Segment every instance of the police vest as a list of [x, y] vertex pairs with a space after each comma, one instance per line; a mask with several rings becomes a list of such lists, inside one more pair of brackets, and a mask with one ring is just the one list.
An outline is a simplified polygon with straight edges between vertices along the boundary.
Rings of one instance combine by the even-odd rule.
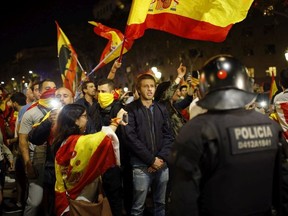
[[256, 213], [270, 211], [272, 196], [273, 177], [276, 169], [279, 165], [275, 163], [278, 153], [279, 137], [280, 131], [279, 127], [266, 116], [254, 111], [241, 110], [239, 111], [223, 112], [215, 113], [212, 115], [206, 115], [209, 120], [209, 127], [207, 127], [206, 139], [209, 140], [204, 148], [205, 155], [208, 155], [208, 160], [201, 169], [203, 172], [203, 176], [201, 184], [200, 210], [203, 214], [227, 216], [235, 215], [256, 215]]

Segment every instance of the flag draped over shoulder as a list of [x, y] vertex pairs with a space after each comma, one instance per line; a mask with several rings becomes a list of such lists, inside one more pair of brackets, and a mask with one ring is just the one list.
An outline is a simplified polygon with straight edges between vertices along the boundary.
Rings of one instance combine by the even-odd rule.
[[99, 68], [110, 62], [120, 56], [122, 46], [120, 46], [123, 42], [124, 41], [124, 42], [123, 46], [123, 54], [125, 53], [131, 48], [132, 44], [129, 44], [126, 40], [125, 42], [124, 40], [124, 36], [121, 32], [120, 30], [108, 27], [100, 23], [99, 23], [92, 21], [87, 22], [91, 24], [94, 26], [94, 33], [109, 40], [108, 43], [104, 49], [100, 58], [100, 61], [101, 65], [97, 68]]
[[57, 22], [56, 21], [57, 31], [57, 47], [59, 62], [59, 67], [60, 69], [63, 86], [67, 88], [75, 95], [76, 89], [77, 91], [77, 86], [80, 82], [81, 80], [85, 78], [85, 74], [80, 68], [77, 63], [77, 54], [71, 44], [69, 40], [64, 33]]
[[58, 149], [55, 159], [55, 171], [56, 175], [55, 192], [56, 214], [60, 216], [69, 205], [66, 195], [66, 191], [63, 180], [64, 180], [71, 199], [77, 198], [85, 186], [86, 186], [95, 180], [99, 176], [103, 174], [109, 168], [116, 165], [117, 161], [114, 144], [112, 142], [119, 144], [119, 142], [112, 139], [109, 134], [102, 131], [95, 134], [83, 135], [71, 135], [62, 146]]
[[233, 24], [242, 21], [246, 17], [253, 0], [242, 0], [238, 1], [232, 0], [199, 0], [195, 1], [187, 0], [133, 0], [129, 15], [125, 34], [128, 39], [136, 39], [143, 36], [145, 29], [154, 29], [168, 32], [184, 38], [199, 40], [218, 42], [221, 42], [225, 40], [227, 35]]
[[284, 101], [277, 101], [275, 104], [276, 116], [277, 120], [280, 124], [283, 130], [283, 134], [286, 140], [288, 141], [288, 102]]

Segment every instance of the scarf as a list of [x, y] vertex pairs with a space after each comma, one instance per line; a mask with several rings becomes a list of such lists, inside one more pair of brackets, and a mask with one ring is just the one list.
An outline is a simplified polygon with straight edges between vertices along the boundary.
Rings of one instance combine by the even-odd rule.
[[98, 101], [101, 108], [103, 109], [109, 106], [114, 100], [114, 95], [111, 93], [102, 93], [102, 92], [98, 94]]

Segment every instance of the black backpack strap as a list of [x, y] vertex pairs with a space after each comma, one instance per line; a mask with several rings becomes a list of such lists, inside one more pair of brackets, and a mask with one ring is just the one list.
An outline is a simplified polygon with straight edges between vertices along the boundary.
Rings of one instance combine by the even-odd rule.
[[42, 106], [38, 104], [37, 106], [39, 110], [43, 113], [44, 117], [48, 112], [49, 111]]

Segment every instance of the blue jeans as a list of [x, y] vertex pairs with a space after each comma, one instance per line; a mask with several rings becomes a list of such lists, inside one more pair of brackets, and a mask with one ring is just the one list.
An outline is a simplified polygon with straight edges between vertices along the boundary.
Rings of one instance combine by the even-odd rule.
[[165, 216], [165, 200], [167, 183], [169, 178], [169, 173], [168, 168], [163, 168], [157, 171], [152, 173], [148, 173], [147, 167], [133, 167], [133, 203], [131, 211], [131, 216], [142, 216], [143, 214], [145, 201], [147, 196], [148, 191], [151, 185], [151, 191], [152, 191], [154, 215], [157, 216]]

